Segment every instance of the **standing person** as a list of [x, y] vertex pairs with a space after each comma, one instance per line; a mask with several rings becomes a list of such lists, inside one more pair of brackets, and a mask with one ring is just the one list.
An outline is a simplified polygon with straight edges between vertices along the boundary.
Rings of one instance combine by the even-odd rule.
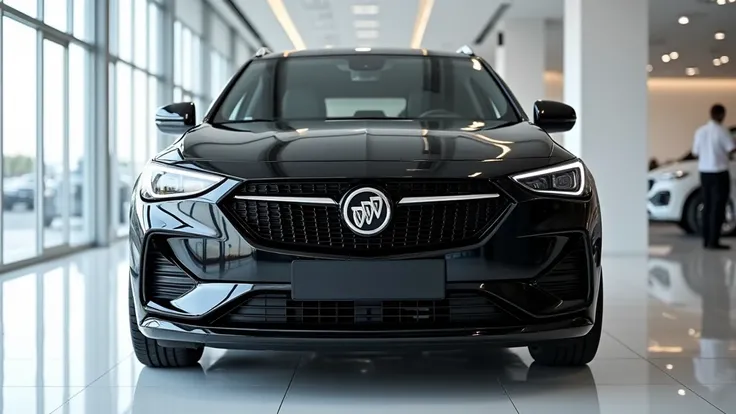
[[725, 218], [725, 210], [730, 194], [730, 184], [729, 167], [730, 155], [736, 148], [732, 138], [722, 125], [726, 115], [724, 106], [717, 104], [712, 106], [710, 112], [711, 120], [696, 131], [693, 144], [692, 153], [697, 157], [704, 203], [702, 222], [702, 231], [704, 247], [710, 249], [728, 249], [731, 247], [720, 243], [721, 228]]

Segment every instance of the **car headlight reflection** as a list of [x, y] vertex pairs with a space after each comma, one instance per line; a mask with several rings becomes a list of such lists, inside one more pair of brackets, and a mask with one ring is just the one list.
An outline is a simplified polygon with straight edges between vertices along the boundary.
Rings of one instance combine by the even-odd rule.
[[576, 161], [574, 162], [538, 170], [513, 176], [513, 179], [530, 190], [540, 193], [551, 194], [574, 196], [578, 196], [582, 195], [585, 189], [585, 171], [582, 162]]
[[174, 198], [191, 197], [207, 191], [224, 181], [223, 177], [170, 166], [156, 163], [149, 163], [145, 168], [141, 176], [141, 197], [147, 200], [153, 201]]

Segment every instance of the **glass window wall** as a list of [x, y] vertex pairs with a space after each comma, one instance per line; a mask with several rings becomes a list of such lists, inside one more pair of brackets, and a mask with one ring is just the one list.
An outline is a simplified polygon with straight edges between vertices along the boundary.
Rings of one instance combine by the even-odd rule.
[[[214, 48], [210, 33], [202, 33], [176, 19], [172, 0], [0, 0], [0, 189], [0, 270], [80, 247], [125, 236], [128, 230], [129, 203], [135, 178], [150, 159], [176, 138], [158, 133], [154, 121], [155, 110], [162, 105], [176, 101], [195, 101], [200, 120], [242, 59], [222, 53], [227, 47]], [[101, 52], [95, 38], [96, 7], [109, 6], [109, 50]], [[99, 75], [95, 71], [103, 60], [110, 61], [106, 76], [107, 94], [97, 89]], [[209, 18], [226, 25], [207, 3], [203, 3], [202, 27]], [[219, 36], [231, 36], [229, 44], [250, 46], [231, 29], [219, 31]], [[109, 198], [98, 195], [100, 176], [109, 184]], [[109, 212], [109, 222], [100, 222], [96, 219], [102, 211]], [[102, 125], [107, 127], [107, 139], [99, 136]], [[108, 153], [110, 158], [99, 160], [100, 149]], [[104, 108], [107, 115], [101, 115], [97, 108]], [[196, 21], [188, 19], [196, 28]]]

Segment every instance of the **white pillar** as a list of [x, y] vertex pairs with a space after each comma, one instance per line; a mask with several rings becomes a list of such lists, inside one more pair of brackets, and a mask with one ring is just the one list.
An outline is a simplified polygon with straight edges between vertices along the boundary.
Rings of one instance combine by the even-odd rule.
[[546, 93], [544, 80], [545, 64], [545, 51], [546, 47], [545, 36], [545, 23], [543, 19], [512, 19], [503, 21], [500, 31], [502, 35], [502, 41], [497, 47], [495, 57], [496, 61], [495, 69], [509, 86], [527, 114], [531, 117], [533, 113], [533, 105], [536, 100], [543, 99]]
[[565, 134], [565, 147], [584, 160], [595, 176], [602, 207], [603, 233], [603, 250], [609, 253], [644, 253], [648, 247], [648, 222], [646, 210], [647, 136], [648, 119], [647, 108], [648, 18], [648, 2], [640, 0], [565, 0], [564, 25], [564, 101], [573, 106], [578, 114], [578, 122], [573, 130]]

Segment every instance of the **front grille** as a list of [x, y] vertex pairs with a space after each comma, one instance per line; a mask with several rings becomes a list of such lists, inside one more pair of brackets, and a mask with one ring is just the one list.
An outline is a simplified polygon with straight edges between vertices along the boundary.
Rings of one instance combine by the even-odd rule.
[[499, 308], [489, 299], [473, 291], [450, 292], [446, 299], [433, 301], [377, 301], [373, 302], [351, 301], [299, 301], [291, 300], [289, 292], [265, 292], [252, 297], [231, 312], [215, 321], [215, 326], [233, 328], [262, 328], [287, 329], [291, 327], [298, 329], [358, 329], [362, 330], [421, 329], [463, 328], [487, 326], [506, 326], [516, 324], [517, 319]]
[[[496, 187], [487, 180], [445, 180], [441, 181], [393, 180], [379, 185], [393, 201], [393, 216], [387, 228], [378, 235], [366, 237], [356, 235], [343, 223], [339, 205], [315, 205], [268, 201], [229, 199], [226, 208], [243, 227], [248, 237], [265, 246], [303, 252], [312, 252], [351, 256], [368, 255], [378, 256], [464, 247], [478, 242], [484, 234], [503, 213], [510, 203], [505, 196], [489, 199], [403, 205], [396, 205], [396, 201], [405, 197], [498, 193]], [[338, 200], [357, 183], [348, 181], [247, 183], [234, 195], [291, 196], [311, 196], [328, 197]]]
[[174, 300], [182, 296], [195, 287], [196, 283], [178, 266], [166, 257], [166, 256], [159, 247], [165, 245], [165, 241], [150, 241], [146, 251], [144, 279], [144, 295], [147, 300], [157, 302]]
[[561, 259], [555, 266], [536, 281], [538, 287], [564, 301], [582, 300], [587, 299], [589, 283], [587, 255], [584, 240], [582, 236], [573, 236], [567, 243]]

